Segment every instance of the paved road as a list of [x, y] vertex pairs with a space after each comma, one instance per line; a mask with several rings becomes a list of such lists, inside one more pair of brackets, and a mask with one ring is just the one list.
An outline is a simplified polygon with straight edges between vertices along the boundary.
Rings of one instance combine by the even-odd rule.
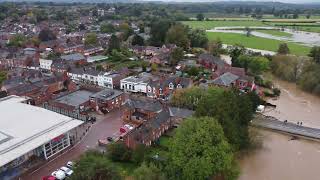
[[35, 170], [26, 173], [20, 177], [20, 180], [40, 180], [43, 176], [52, 174], [51, 173], [55, 170], [66, 164], [67, 161], [71, 160], [75, 160], [79, 158], [81, 154], [82, 154], [89, 149], [97, 148], [97, 140], [103, 138], [110, 136], [114, 133], [118, 131], [122, 124], [121, 117], [121, 111], [116, 111], [108, 114], [102, 119], [97, 121], [90, 129], [86, 136], [81, 140], [81, 142], [70, 149], [63, 154], [48, 162], [39, 168]]
[[312, 128], [311, 127], [299, 126], [297, 124], [291, 123], [289, 122], [285, 123], [276, 119], [276, 118], [270, 116], [258, 115], [257, 115], [255, 119], [252, 121], [252, 125], [270, 129], [284, 132], [289, 133], [294, 135], [298, 135], [316, 139], [320, 139], [320, 129]]

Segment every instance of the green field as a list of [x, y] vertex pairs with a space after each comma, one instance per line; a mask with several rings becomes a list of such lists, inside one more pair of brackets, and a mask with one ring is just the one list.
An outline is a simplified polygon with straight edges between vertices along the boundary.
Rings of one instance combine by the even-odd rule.
[[[271, 51], [275, 51], [276, 52], [279, 46], [279, 44], [283, 43], [282, 41], [264, 38], [257, 37], [253, 36], [249, 37], [246, 36], [241, 34], [229, 33], [225, 33], [207, 32], [209, 40], [214, 40], [218, 38], [225, 44], [226, 44], [230, 45], [241, 44], [246, 47], [251, 48], [265, 50]], [[311, 49], [312, 48], [301, 45], [294, 43], [289, 43], [291, 42], [287, 43], [292, 54], [301, 55], [307, 55]]]
[[266, 26], [263, 22], [254, 20], [250, 21], [251, 20], [245, 21], [236, 20], [232, 21], [228, 20], [225, 21], [221, 20], [217, 21], [182, 21], [182, 23], [187, 25], [192, 28], [197, 28], [206, 30], [215, 28], [216, 27], [233, 26]]
[[257, 30], [257, 32], [259, 32], [272, 35], [275, 36], [286, 37], [290, 37], [293, 35], [291, 34], [286, 32], [275, 30]]

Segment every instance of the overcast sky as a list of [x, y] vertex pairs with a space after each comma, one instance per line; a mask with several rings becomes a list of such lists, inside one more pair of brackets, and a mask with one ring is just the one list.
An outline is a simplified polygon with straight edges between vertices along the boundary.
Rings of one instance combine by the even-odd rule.
[[210, 2], [221, 1], [251, 1], [264, 2], [268, 1], [289, 3], [309, 3], [311, 2], [316, 3], [316, 2], [320, 3], [320, 0], [144, 0], [147, 1], [170, 1], [187, 2], [195, 2], [204, 1], [208, 2], [212, 1]]

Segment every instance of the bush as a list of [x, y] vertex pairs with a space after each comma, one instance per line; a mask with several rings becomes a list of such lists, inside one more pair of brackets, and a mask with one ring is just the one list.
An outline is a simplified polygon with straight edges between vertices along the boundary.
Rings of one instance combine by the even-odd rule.
[[132, 162], [137, 163], [135, 164], [139, 164], [143, 162], [144, 161], [147, 150], [145, 146], [141, 144], [142, 145], [138, 145], [135, 150], [132, 151], [132, 156], [131, 158]]

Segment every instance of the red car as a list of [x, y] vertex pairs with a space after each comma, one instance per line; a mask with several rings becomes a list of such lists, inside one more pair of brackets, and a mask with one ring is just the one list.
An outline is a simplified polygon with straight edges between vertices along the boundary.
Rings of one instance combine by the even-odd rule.
[[57, 179], [53, 176], [46, 176], [42, 177], [42, 180], [55, 180]]

